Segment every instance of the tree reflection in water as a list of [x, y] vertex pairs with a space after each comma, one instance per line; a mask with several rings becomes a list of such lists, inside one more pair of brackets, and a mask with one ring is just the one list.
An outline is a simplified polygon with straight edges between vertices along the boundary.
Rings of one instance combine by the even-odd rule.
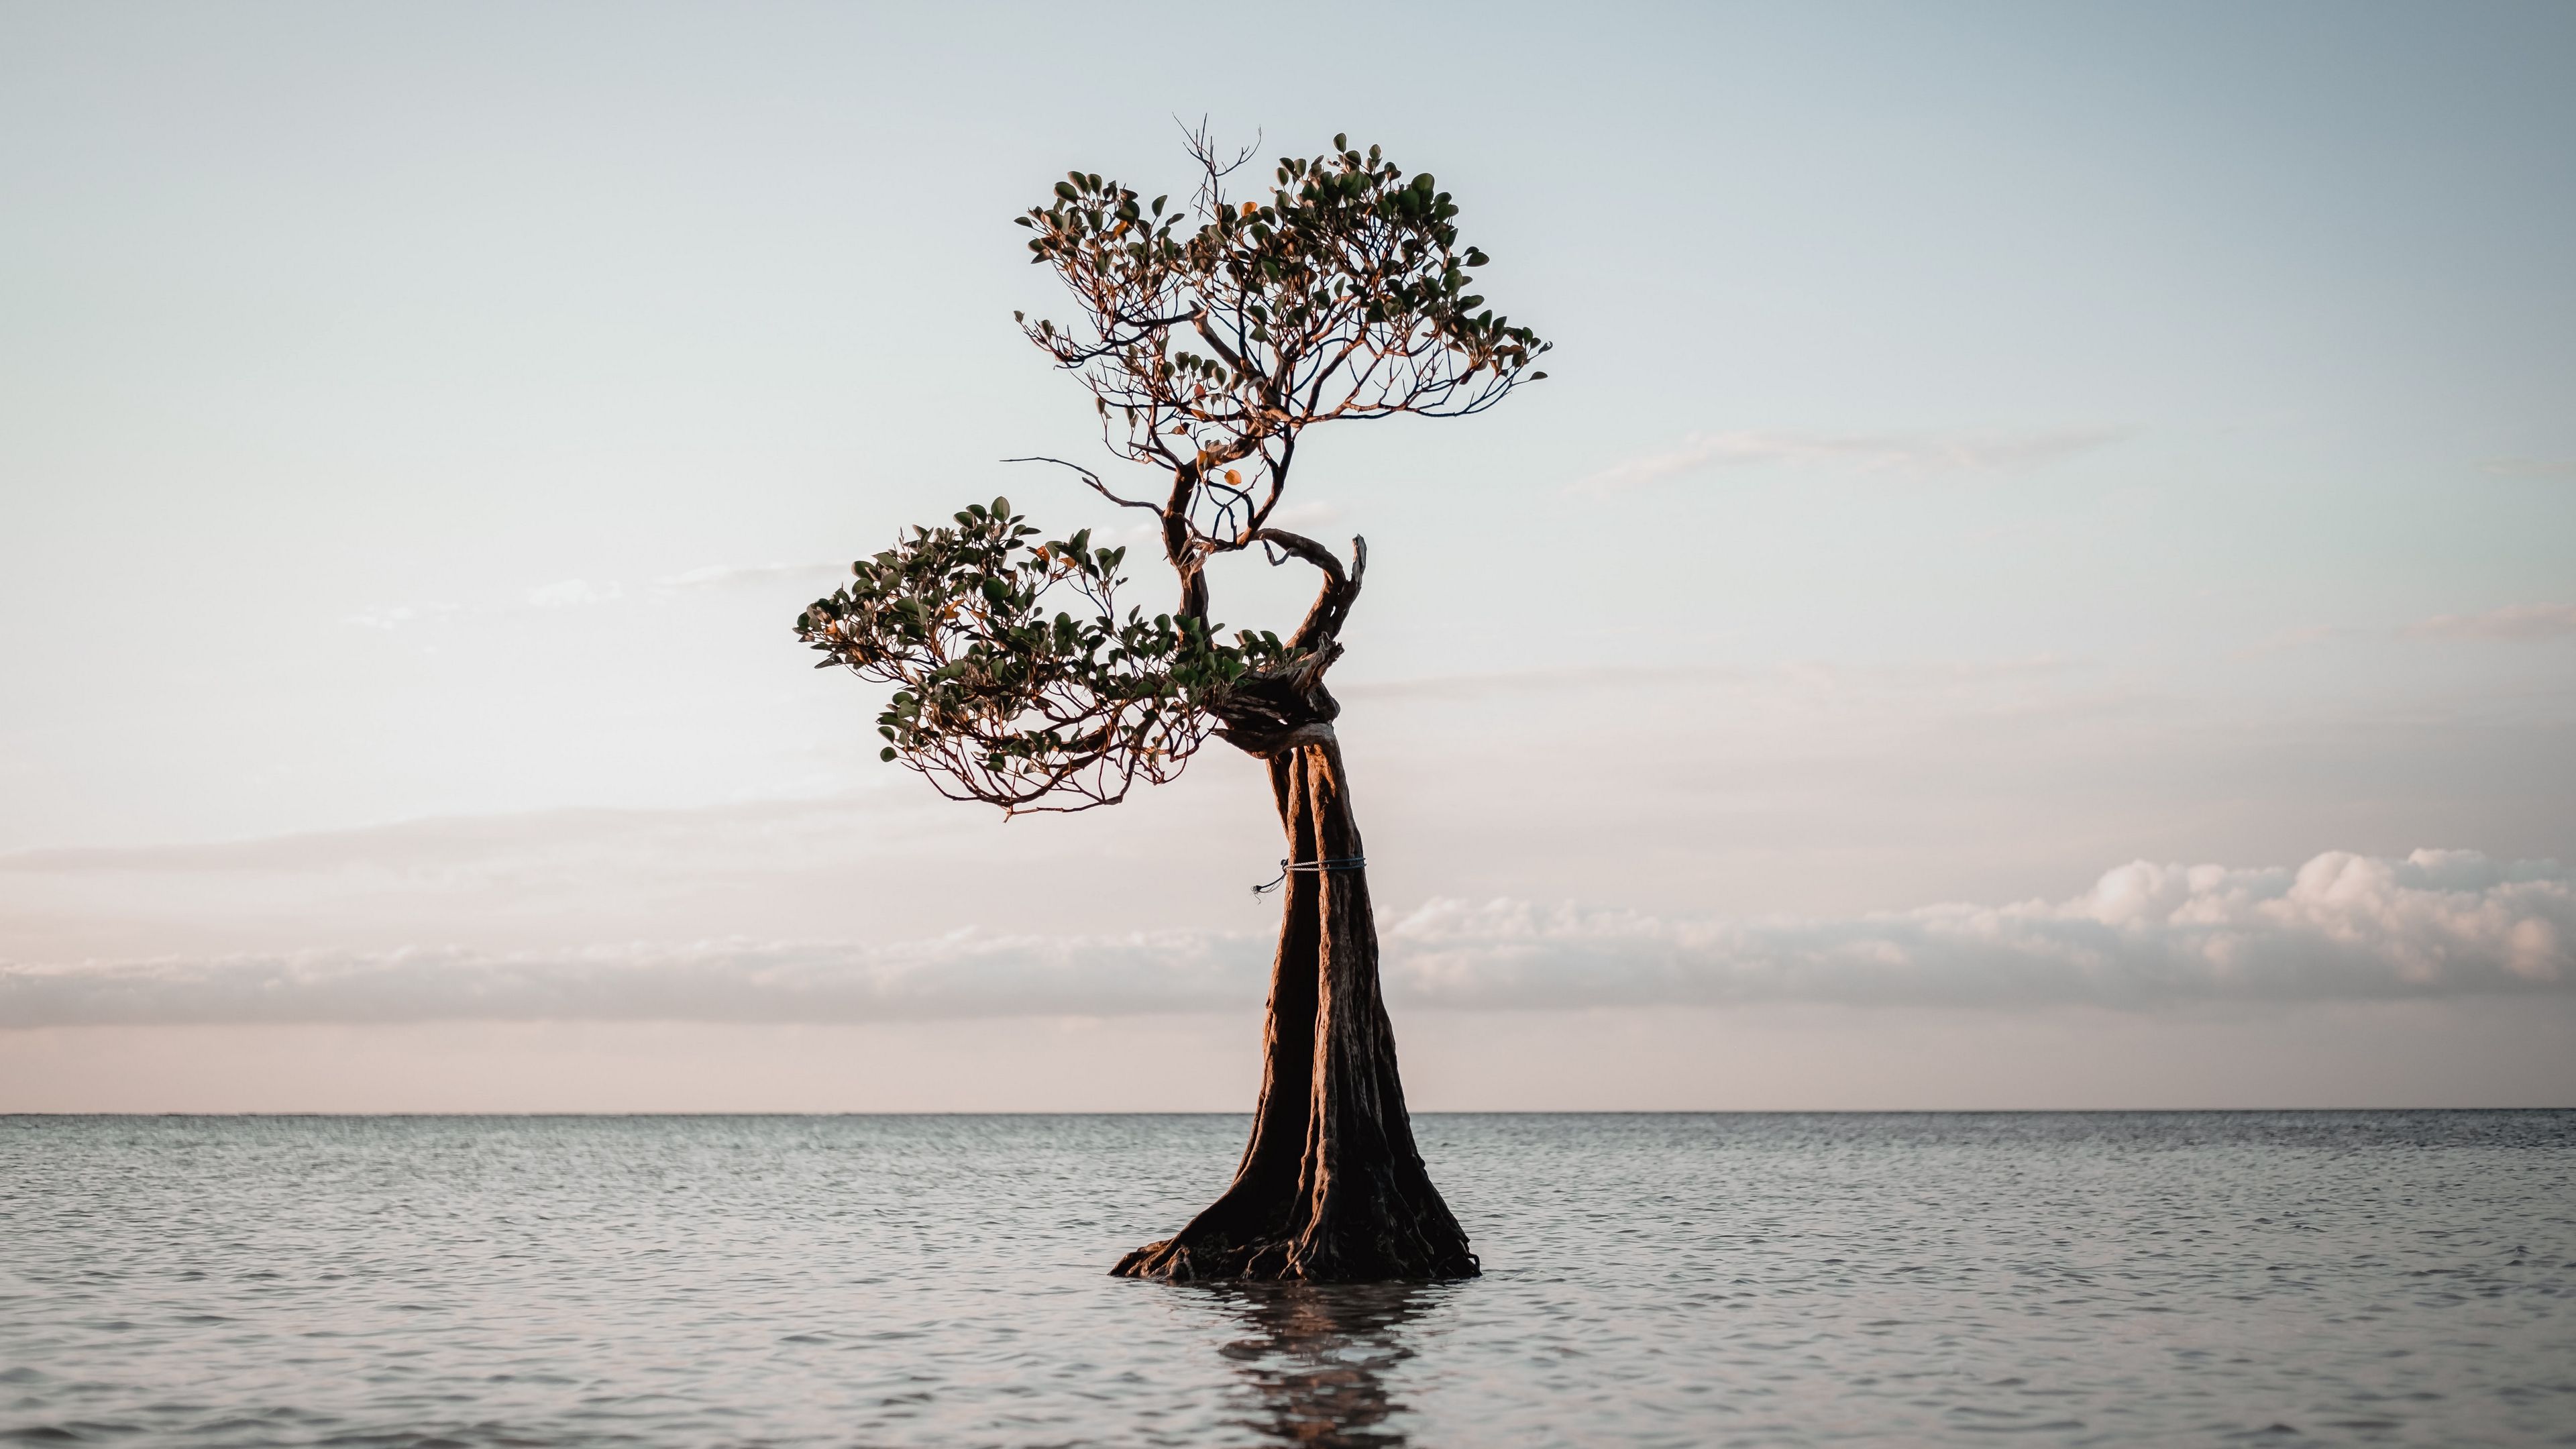
[[1406, 1407], [1392, 1396], [1388, 1380], [1395, 1369], [1417, 1353], [1405, 1326], [1439, 1304], [1456, 1285], [1417, 1283], [1346, 1284], [1234, 1283], [1206, 1287], [1223, 1319], [1245, 1332], [1218, 1349], [1255, 1392], [1262, 1415], [1240, 1422], [1278, 1443], [1365, 1449], [1399, 1449], [1408, 1442], [1404, 1431], [1387, 1423]]

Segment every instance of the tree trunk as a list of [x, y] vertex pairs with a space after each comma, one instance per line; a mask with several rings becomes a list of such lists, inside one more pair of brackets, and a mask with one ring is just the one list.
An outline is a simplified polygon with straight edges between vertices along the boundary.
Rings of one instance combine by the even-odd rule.
[[[1267, 1014], [1264, 1081], [1249, 1142], [1228, 1191], [1172, 1238], [1131, 1252], [1112, 1269], [1115, 1275], [1181, 1280], [1236, 1279], [1336, 1282], [1465, 1277], [1480, 1271], [1465, 1235], [1428, 1177], [1411, 1133], [1379, 977], [1377, 943], [1364, 869], [1339, 867], [1286, 872], [1283, 919]], [[1293, 862], [1356, 861], [1363, 855], [1337, 742], [1326, 723], [1298, 731], [1299, 740], [1266, 759]]]

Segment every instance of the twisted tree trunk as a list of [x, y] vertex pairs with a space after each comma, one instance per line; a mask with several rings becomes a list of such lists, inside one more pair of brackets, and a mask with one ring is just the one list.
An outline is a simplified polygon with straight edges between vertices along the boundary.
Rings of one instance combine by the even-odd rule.
[[1331, 721], [1339, 711], [1320, 678], [1340, 647], [1331, 640], [1358, 589], [1358, 568], [1346, 580], [1330, 554], [1307, 543], [1327, 561], [1327, 585], [1298, 640], [1315, 651], [1309, 668], [1251, 687], [1227, 711], [1232, 742], [1266, 759], [1292, 862], [1310, 867], [1286, 871], [1282, 923], [1267, 1012], [1264, 1079], [1250, 1139], [1230, 1188], [1172, 1238], [1130, 1252], [1112, 1269], [1116, 1275], [1172, 1279], [1363, 1281], [1464, 1277], [1479, 1272], [1467, 1238], [1428, 1177], [1412, 1136], [1379, 978], [1378, 948], [1359, 832], [1351, 812], [1345, 769]]

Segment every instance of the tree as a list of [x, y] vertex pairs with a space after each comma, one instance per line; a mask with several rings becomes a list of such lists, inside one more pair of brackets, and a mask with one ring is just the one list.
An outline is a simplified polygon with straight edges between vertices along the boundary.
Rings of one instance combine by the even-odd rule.
[[[835, 665], [896, 688], [878, 721], [883, 756], [924, 774], [944, 794], [1026, 812], [1116, 804], [1137, 783], [1170, 780], [1211, 734], [1266, 763], [1290, 854], [1267, 1015], [1264, 1082], [1250, 1139], [1228, 1191], [1171, 1238], [1128, 1253], [1116, 1274], [1175, 1279], [1373, 1280], [1474, 1275], [1478, 1260], [1423, 1167], [1410, 1130], [1380, 978], [1365, 862], [1325, 679], [1365, 575], [1367, 547], [1355, 537], [1348, 566], [1324, 544], [1270, 525], [1305, 428], [1333, 421], [1481, 413], [1526, 380], [1549, 345], [1485, 306], [1469, 275], [1489, 259], [1458, 240], [1456, 203], [1426, 174], [1408, 176], [1374, 147], [1280, 160], [1267, 199], [1235, 201], [1226, 184], [1252, 153], [1222, 159], [1202, 129], [1189, 140], [1198, 180], [1186, 207], [1077, 171], [1018, 219], [1033, 257], [1067, 284], [1080, 309], [1073, 325], [1019, 317], [1027, 336], [1092, 393], [1108, 451], [1159, 480], [1140, 498], [1078, 463], [1032, 458], [1068, 469], [1112, 504], [1149, 513], [1180, 592], [1170, 613], [1118, 612], [1124, 549], [1093, 547], [1089, 529], [1049, 541], [1001, 498], [958, 511], [951, 525], [912, 529], [797, 618], [798, 635]], [[1273, 565], [1299, 558], [1323, 575], [1317, 600], [1292, 634], [1225, 630], [1211, 620], [1208, 566], [1220, 557], [1259, 548]]]

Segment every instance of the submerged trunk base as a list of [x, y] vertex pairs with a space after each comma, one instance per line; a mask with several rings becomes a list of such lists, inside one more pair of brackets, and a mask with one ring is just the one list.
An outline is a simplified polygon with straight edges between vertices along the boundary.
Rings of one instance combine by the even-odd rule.
[[1356, 1214], [1349, 1230], [1337, 1233], [1238, 1235], [1206, 1220], [1228, 1206], [1223, 1200], [1173, 1238], [1149, 1244], [1125, 1255], [1111, 1271], [1112, 1275], [1169, 1281], [1362, 1282], [1453, 1279], [1477, 1276], [1481, 1266], [1465, 1235], [1435, 1192], [1425, 1207], [1414, 1212]]
[[1360, 838], [1350, 812], [1342, 760], [1328, 722], [1301, 729], [1299, 741], [1268, 757], [1273, 786], [1295, 868], [1287, 872], [1282, 927], [1267, 1016], [1264, 1081], [1249, 1143], [1227, 1192], [1173, 1237], [1130, 1252], [1112, 1271], [1115, 1275], [1176, 1281], [1219, 1280], [1349, 1282], [1461, 1278], [1480, 1272], [1467, 1238], [1425, 1171], [1411, 1131], [1379, 979], [1378, 956]]

